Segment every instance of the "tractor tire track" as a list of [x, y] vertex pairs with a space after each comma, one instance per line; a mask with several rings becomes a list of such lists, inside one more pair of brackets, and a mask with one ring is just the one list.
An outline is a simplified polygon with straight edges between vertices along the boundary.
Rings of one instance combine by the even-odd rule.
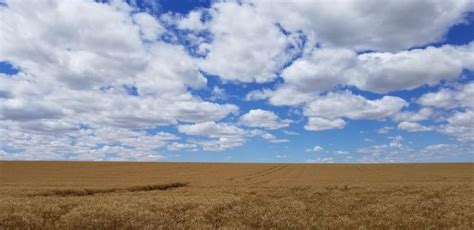
[[269, 168], [249, 174], [245, 175], [237, 176], [227, 179], [231, 181], [240, 179], [244, 178], [249, 177], [270, 171], [278, 167], [280, 167], [280, 165], [277, 165], [273, 166]]
[[282, 170], [288, 166], [286, 165], [277, 165], [266, 169], [252, 174], [236, 177], [229, 179], [231, 180], [235, 180], [248, 181], [246, 182], [259, 178], [273, 174], [274, 174]]

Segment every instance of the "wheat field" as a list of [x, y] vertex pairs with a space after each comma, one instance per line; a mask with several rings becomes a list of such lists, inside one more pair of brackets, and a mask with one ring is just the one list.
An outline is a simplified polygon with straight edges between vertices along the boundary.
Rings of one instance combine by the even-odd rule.
[[4, 162], [0, 163], [0, 229], [176, 229], [324, 229], [356, 228], [367, 229], [444, 229], [448, 228], [463, 229], [473, 229], [474, 207], [474, 163], [452, 164], [268, 164], [180, 163], [30, 162]]

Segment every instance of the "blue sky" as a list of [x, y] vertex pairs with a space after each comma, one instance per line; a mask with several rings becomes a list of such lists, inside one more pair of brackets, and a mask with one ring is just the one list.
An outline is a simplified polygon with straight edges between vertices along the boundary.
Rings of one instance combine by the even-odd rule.
[[5, 0], [0, 8], [0, 160], [34, 160], [254, 162], [340, 163], [353, 162], [472, 162], [474, 153], [474, 2], [461, 0], [437, 2], [427, 1], [408, 2], [392, 1], [380, 5], [377, 1], [347, 1], [332, 5], [329, 1], [271, 3], [264, 1], [161, 1], [57, 1], [30, 4]]

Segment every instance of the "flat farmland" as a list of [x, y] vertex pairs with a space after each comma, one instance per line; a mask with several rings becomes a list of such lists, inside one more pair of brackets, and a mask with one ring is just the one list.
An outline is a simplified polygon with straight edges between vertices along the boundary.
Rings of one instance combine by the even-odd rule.
[[437, 229], [442, 228], [474, 229], [474, 163], [444, 164], [278, 164], [214, 163], [133, 163], [79, 162], [4, 162], [0, 164], [0, 228], [93, 229], [181, 229], [185, 228], [214, 229], [252, 229], [257, 228], [272, 229], [383, 228]]

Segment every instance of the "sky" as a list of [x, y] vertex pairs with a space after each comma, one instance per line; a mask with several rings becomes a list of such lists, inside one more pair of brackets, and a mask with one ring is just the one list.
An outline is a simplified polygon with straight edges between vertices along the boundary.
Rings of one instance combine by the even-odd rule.
[[323, 163], [432, 162], [472, 162], [474, 158], [474, 0], [416, 1], [339, 0], [335, 1], [196, 1], [150, 0], [108, 1], [0, 1], [0, 160], [152, 161], [193, 162], [268, 162]]

